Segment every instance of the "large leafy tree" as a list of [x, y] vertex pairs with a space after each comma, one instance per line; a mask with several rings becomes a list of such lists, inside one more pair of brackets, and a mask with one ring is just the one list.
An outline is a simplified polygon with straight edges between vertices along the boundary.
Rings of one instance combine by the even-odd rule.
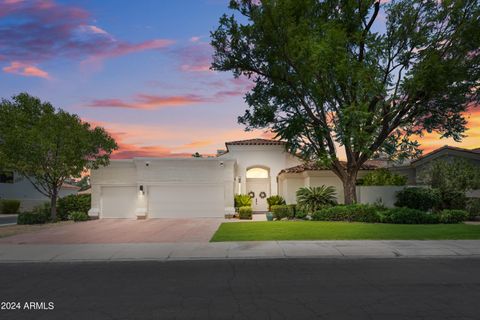
[[56, 110], [49, 102], [42, 102], [38, 99], [23, 92], [9, 100], [2, 100], [0, 104], [0, 167], [18, 172], [31, 182], [39, 192], [50, 198], [52, 219], [56, 218], [56, 206], [59, 190], [65, 180], [72, 177], [79, 177], [85, 170], [97, 168], [108, 164], [110, 155], [117, 147], [116, 143], [103, 128], [93, 127], [88, 123], [84, 122], [76, 115], [68, 113], [62, 110]]
[[[393, 159], [419, 155], [419, 144], [413, 137], [430, 131], [460, 141], [464, 136], [466, 121], [462, 113], [479, 101], [480, 48], [480, 29], [479, 4], [477, 0], [402, 0], [396, 1], [360, 0], [237, 0], [229, 3], [235, 14], [222, 16], [217, 29], [211, 33], [211, 43], [215, 50], [212, 69], [222, 71], [232, 71], [235, 76], [246, 76], [256, 84], [246, 97], [249, 108], [238, 120], [248, 128], [268, 128], [287, 141], [292, 152], [301, 153], [305, 159], [320, 161], [331, 166], [332, 171], [343, 181], [346, 204], [356, 201], [355, 184], [358, 171], [367, 160], [379, 154], [387, 154]], [[340, 154], [346, 158], [346, 162], [340, 161]]]

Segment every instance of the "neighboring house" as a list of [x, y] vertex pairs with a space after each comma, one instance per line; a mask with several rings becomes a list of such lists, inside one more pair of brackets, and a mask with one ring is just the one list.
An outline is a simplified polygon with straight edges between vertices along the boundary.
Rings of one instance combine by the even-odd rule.
[[[343, 201], [343, 189], [341, 181], [330, 170], [323, 168], [302, 167], [303, 161], [286, 151], [285, 142], [265, 139], [252, 139], [225, 143], [227, 151], [214, 158], [136, 158], [125, 160], [111, 160], [110, 165], [91, 172], [92, 208], [88, 214], [102, 218], [147, 218], [198, 217], [220, 217], [234, 212], [234, 194], [251, 194], [253, 210], [259, 212], [267, 210], [266, 198], [272, 195], [281, 195], [290, 203], [295, 203], [295, 192], [302, 186], [334, 185], [337, 191], [339, 203]], [[360, 177], [374, 166], [367, 166], [359, 173]]]
[[[0, 199], [10, 199], [19, 200], [21, 204], [20, 211], [28, 211], [39, 205], [49, 201], [49, 199], [37, 190], [28, 179], [17, 173], [13, 172], [0, 172]], [[63, 197], [72, 194], [76, 194], [80, 188], [68, 184], [64, 184], [59, 191], [59, 197]]]
[[424, 172], [430, 167], [432, 161], [439, 160], [447, 161], [460, 160], [464, 160], [470, 162], [475, 165], [480, 169], [480, 148], [472, 149], [467, 149], [449, 146], [444, 146], [428, 153], [419, 158], [412, 161], [408, 165], [394, 166], [389, 167], [389, 170], [407, 176], [407, 184], [411, 185], [422, 184], [422, 177], [424, 176]]

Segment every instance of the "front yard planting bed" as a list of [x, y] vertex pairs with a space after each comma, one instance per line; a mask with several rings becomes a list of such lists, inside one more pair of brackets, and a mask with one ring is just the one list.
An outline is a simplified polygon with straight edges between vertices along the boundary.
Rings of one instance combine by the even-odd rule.
[[480, 225], [454, 224], [440, 224], [416, 225], [394, 224], [370, 223], [331, 222], [311, 221], [274, 221], [272, 222], [246, 222], [222, 223], [212, 238], [210, 242], [235, 241], [254, 241], [277, 240], [443, 240], [466, 239], [480, 239]]

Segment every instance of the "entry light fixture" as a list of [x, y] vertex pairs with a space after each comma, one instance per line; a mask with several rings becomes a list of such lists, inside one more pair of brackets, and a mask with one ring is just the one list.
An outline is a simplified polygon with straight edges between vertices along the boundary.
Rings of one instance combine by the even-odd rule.
[[139, 190], [143, 196], [145, 194], [144, 190], [144, 186], [142, 185], [140, 185], [139, 188]]

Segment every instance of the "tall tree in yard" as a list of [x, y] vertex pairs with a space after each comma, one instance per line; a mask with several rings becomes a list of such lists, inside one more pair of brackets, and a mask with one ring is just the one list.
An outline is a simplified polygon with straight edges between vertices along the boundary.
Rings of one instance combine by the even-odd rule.
[[[249, 128], [269, 128], [280, 138], [287, 140], [290, 151], [302, 154], [305, 159], [320, 161], [328, 165], [343, 182], [346, 203], [356, 202], [355, 184], [358, 171], [365, 162], [379, 153], [387, 154], [393, 159], [417, 156], [419, 144], [414, 138], [429, 131], [460, 141], [464, 136], [467, 124], [463, 113], [479, 102], [480, 48], [480, 6], [477, 0], [404, 0], [387, 2], [376, 0], [238, 0], [229, 2], [234, 14], [221, 16], [218, 28], [211, 33], [211, 43], [215, 50], [212, 69], [222, 71], [232, 71], [235, 76], [246, 76], [256, 84], [245, 98], [250, 108], [238, 120]], [[347, 162], [339, 161], [341, 152], [345, 157]]]
[[31, 182], [38, 191], [51, 199], [51, 209], [52, 219], [56, 218], [56, 203], [60, 187], [67, 178], [74, 177], [79, 177], [84, 170], [97, 168], [108, 164], [110, 155], [117, 147], [116, 143], [103, 128], [98, 127], [92, 128], [89, 123], [84, 122], [76, 115], [70, 114], [62, 110], [56, 110], [50, 103], [42, 102], [39, 99], [23, 93], [16, 96], [11, 100], [2, 100], [0, 104], [0, 167], [20, 173]]

